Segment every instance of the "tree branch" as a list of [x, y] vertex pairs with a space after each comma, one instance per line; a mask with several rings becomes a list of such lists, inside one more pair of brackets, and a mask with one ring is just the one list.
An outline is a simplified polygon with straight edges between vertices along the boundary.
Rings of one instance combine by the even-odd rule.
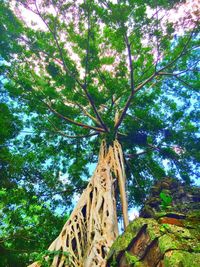
[[[64, 68], [66, 72], [67, 73], [72, 77], [83, 90], [85, 93], [93, 109], [95, 114], [96, 114], [97, 118], [102, 126], [107, 133], [108, 131], [107, 126], [106, 126], [101, 118], [101, 117], [98, 112], [95, 105], [93, 100], [91, 96], [87, 90], [87, 85], [86, 83], [82, 84], [75, 76], [75, 75], [71, 73], [71, 72], [68, 68], [66, 64], [64, 59], [63, 52], [60, 46], [56, 35], [49, 26], [46, 22], [39, 10], [37, 6], [36, 1], [35, 0], [35, 5], [39, 16], [45, 24], [48, 29], [51, 33], [56, 43], [56, 45], [58, 49], [63, 65]], [[88, 52], [86, 53], [89, 53], [89, 49]], [[86, 72], [87, 74], [87, 71]]]
[[[106, 83], [106, 79], [104, 75], [101, 73], [99, 68], [97, 67], [96, 66], [97, 73], [100, 79], [107, 90], [110, 91], [110, 90]], [[111, 99], [111, 103], [109, 108], [108, 109], [110, 112], [117, 101], [116, 100], [118, 99], [114, 99], [114, 95], [112, 93]]]
[[[27, 40], [22, 36], [18, 39], [20, 40], [20, 39], [29, 45], [29, 49], [31, 49], [31, 51], [34, 51], [42, 53], [50, 58], [54, 61], [58, 63], [58, 64], [64, 68], [64, 66], [62, 60], [59, 59], [54, 57], [46, 51], [38, 49], [34, 48], [36, 47], [31, 47], [32, 43]], [[81, 93], [80, 91], [76, 91], [80, 96], [87, 100], [86, 96]], [[75, 88], [74, 90], [76, 90]]]
[[68, 122], [81, 127], [86, 129], [90, 129], [94, 130], [98, 132], [105, 132], [105, 130], [101, 128], [96, 127], [84, 124], [79, 122], [75, 122], [75, 121], [61, 114], [51, 107], [51, 105], [43, 101], [42, 101], [48, 108], [48, 109], [58, 117]]
[[90, 48], [90, 16], [89, 7], [88, 5], [87, 23], [88, 23], [87, 28], [88, 26], [87, 31], [87, 45], [86, 52], [85, 67], [85, 71], [84, 86], [86, 89], [87, 85], [87, 77], [89, 73], [89, 54], [90, 50], [89, 52]]
[[140, 89], [154, 78], [157, 74], [158, 73], [155, 73], [153, 74], [147, 79], [142, 83], [137, 86], [134, 90], [135, 91], [131, 91], [131, 95], [129, 97], [121, 114], [115, 126], [115, 133], [116, 133], [124, 118], [129, 107], [135, 93], [140, 90]]
[[109, 132], [108, 128], [107, 127], [101, 118], [101, 117], [98, 112], [95, 105], [93, 100], [91, 96], [87, 90], [87, 89], [84, 85], [83, 89], [93, 109], [95, 114], [96, 114], [97, 118], [99, 121], [101, 125], [104, 129], [105, 132]]
[[154, 72], [151, 76], [142, 83], [140, 84], [135, 88], [134, 87], [134, 91], [131, 91], [131, 95], [129, 97], [121, 114], [121, 115], [118, 120], [115, 126], [115, 133], [116, 133], [124, 118], [132, 100], [135, 93], [138, 91], [145, 85], [155, 77], [160, 74], [164, 70], [175, 63], [184, 53], [184, 52], [188, 45], [192, 37], [193, 33], [194, 32], [192, 32], [189, 37], [182, 50], [178, 56], [170, 62], [164, 67], [159, 70], [158, 72]]
[[73, 139], [78, 138], [82, 138], [94, 136], [99, 134], [100, 133], [96, 132], [84, 135], [74, 135], [76, 136], [69, 135], [65, 133], [64, 132], [59, 130], [48, 118], [47, 119], [51, 125], [52, 125], [55, 130], [55, 131], [52, 132], [58, 133], [63, 136], [69, 138]]
[[181, 77], [175, 76], [176, 79], [180, 81], [180, 82], [184, 84], [188, 87], [194, 90], [199, 90], [199, 88], [196, 88], [192, 86], [185, 81], [180, 78]]
[[108, 132], [108, 128], [107, 127], [103, 121], [95, 105], [94, 101], [91, 96], [87, 89], [88, 84], [87, 81], [87, 77], [89, 73], [89, 58], [90, 40], [90, 17], [89, 6], [88, 9], [88, 13], [87, 20], [88, 18], [88, 23], [87, 44], [86, 54], [85, 71], [85, 78], [84, 85], [82, 87], [93, 109], [100, 124], [104, 129], [107, 133]]
[[96, 125], [100, 126], [101, 128], [101, 126], [96, 118], [91, 115], [87, 110], [78, 103], [75, 102], [74, 104], [78, 106], [83, 112], [87, 117], [94, 121], [95, 124], [96, 122]]
[[182, 55], [184, 55], [184, 53], [189, 43], [192, 38], [194, 31], [192, 31], [187, 41], [184, 45], [182, 50], [181, 51], [178, 56], [177, 56], [165, 66], [158, 71], [159, 72], [161, 72], [166, 69], [172, 65], [180, 58], [181, 58]]
[[141, 155], [145, 154], [149, 151], [141, 151], [141, 152], [134, 154], [127, 154], [124, 156], [130, 159], [134, 158]]
[[134, 89], [134, 81], [133, 68], [132, 57], [131, 48], [131, 44], [129, 42], [128, 37], [126, 32], [125, 37], [125, 41], [127, 48], [128, 54], [129, 64], [130, 74], [131, 90], [132, 92]]
[[62, 61], [62, 63], [66, 73], [68, 73], [77, 83], [82, 89], [83, 85], [82, 84], [69, 69], [67, 66], [64, 58], [62, 49], [59, 44], [56, 33], [50, 28], [47, 22], [46, 22], [38, 8], [36, 1], [35, 0], [35, 4], [38, 16], [39, 16], [46, 26], [52, 35], [56, 44], [56, 45], [58, 49], [59, 54]]
[[179, 77], [177, 76], [180, 75], [184, 72], [178, 73], [173, 73], [159, 72], [158, 75], [165, 76], [173, 76], [182, 83], [186, 85], [188, 87], [195, 90], [197, 90], [200, 88], [196, 88], [191, 85]]
[[[115, 126], [115, 133], [116, 133], [122, 121], [125, 116], [131, 102], [134, 95], [134, 79], [133, 66], [132, 59], [131, 48], [131, 44], [130, 44], [128, 39], [127, 32], [125, 32], [124, 37], [124, 38], [126, 45], [128, 53], [129, 66], [130, 72], [131, 91], [131, 93], [129, 97], [121, 114], [119, 117], [118, 121], [116, 121]], [[125, 31], [125, 27], [123, 24], [122, 27]]]

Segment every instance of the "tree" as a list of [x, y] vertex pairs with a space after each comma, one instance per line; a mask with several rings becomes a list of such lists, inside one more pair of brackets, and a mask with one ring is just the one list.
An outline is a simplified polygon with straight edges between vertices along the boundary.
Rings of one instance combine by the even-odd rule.
[[[98, 1], [90, 0], [73, 2], [67, 1], [18, 1], [14, 12], [25, 23], [16, 42], [21, 49], [19, 53], [11, 52], [11, 66], [7, 68], [7, 76], [10, 80], [6, 87], [12, 98], [16, 98], [27, 115], [27, 122], [35, 134], [26, 138], [26, 143], [31, 144], [34, 151], [38, 153], [37, 165], [47, 164], [56, 170], [67, 174], [66, 188], [85, 188], [76, 207], [59, 236], [48, 249], [58, 251], [65, 251], [69, 253], [70, 266], [104, 266], [108, 249], [118, 234], [117, 219], [121, 207], [125, 228], [128, 223], [127, 193], [130, 198], [129, 205], [142, 202], [150, 185], [153, 180], [168, 175], [184, 179], [188, 184], [191, 177], [196, 178], [197, 174], [199, 156], [197, 148], [197, 99], [198, 78], [197, 80], [198, 62], [197, 21], [196, 12], [184, 15], [184, 21], [170, 21], [170, 11], [181, 6], [181, 1], [157, 1], [156, 5], [153, 1]], [[96, 162], [99, 146], [100, 150], [97, 168], [87, 186], [84, 177], [88, 175], [87, 163]], [[24, 8], [36, 16], [40, 23], [31, 26], [24, 18]], [[54, 266], [64, 266], [67, 255], [56, 255], [53, 259]], [[165, 159], [169, 164], [167, 168], [162, 165]]]
[[[41, 176], [45, 176], [45, 172], [31, 170], [31, 165], [28, 161], [28, 157], [25, 159], [13, 149], [9, 149], [9, 148], [13, 142], [12, 140], [20, 129], [21, 124], [17, 117], [14, 116], [8, 106], [4, 103], [0, 103], [0, 122], [2, 126], [0, 132], [0, 208], [0, 266], [4, 267], [7, 266], [26, 266], [27, 262], [34, 253], [45, 249], [47, 243], [48, 243], [59, 233], [59, 229], [63, 224], [67, 218], [66, 216], [62, 217], [54, 214], [46, 201], [41, 201], [36, 194], [33, 185], [32, 180], [36, 181], [39, 175]], [[45, 229], [51, 233], [47, 236], [45, 232]], [[43, 228], [39, 229], [39, 225], [43, 224]], [[55, 205], [54, 200], [51, 205]], [[38, 228], [37, 233], [34, 230]], [[27, 185], [23, 185], [25, 181]]]
[[[35, 255], [37, 255], [46, 248], [47, 244], [59, 233], [61, 227], [67, 219], [68, 215], [66, 211], [64, 216], [55, 213], [54, 211], [58, 206], [55, 199], [52, 199], [52, 194], [62, 189], [58, 182], [56, 186], [51, 186], [52, 182], [55, 178], [52, 172], [46, 170], [45, 168], [39, 167], [35, 159], [37, 158], [35, 152], [29, 150], [29, 145], [23, 146], [22, 143], [23, 137], [28, 131], [23, 131], [24, 125], [23, 112], [20, 108], [20, 103], [15, 99], [10, 98], [5, 86], [8, 81], [7, 77], [7, 68], [12, 60], [13, 53], [16, 55], [21, 53], [21, 45], [15, 42], [22, 32], [23, 26], [5, 4], [4, 2], [0, 1], [0, 15], [1, 19], [0, 30], [0, 117], [0, 211], [0, 267], [10, 266], [20, 267], [26, 266], [30, 259], [35, 259]], [[40, 180], [40, 189], [36, 190], [36, 185]], [[48, 203], [51, 198], [51, 205]], [[44, 227], [39, 228], [40, 224]], [[34, 230], [37, 229], [37, 234]], [[49, 231], [48, 235], [45, 234]]]

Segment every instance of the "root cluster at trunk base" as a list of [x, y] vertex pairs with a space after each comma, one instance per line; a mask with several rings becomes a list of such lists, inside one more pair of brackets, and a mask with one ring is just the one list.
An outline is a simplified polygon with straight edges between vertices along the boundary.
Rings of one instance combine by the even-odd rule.
[[[118, 185], [120, 193], [124, 223], [125, 228], [128, 224], [127, 201], [126, 199], [124, 161], [121, 146], [115, 139], [112, 146], [107, 149], [105, 141], [102, 142], [100, 150], [98, 164], [94, 173], [87, 187], [82, 194], [75, 209], [64, 226], [59, 236], [53, 241], [48, 250], [53, 251], [59, 251], [68, 252], [68, 257], [63, 252], [62, 256], [57, 255], [53, 257], [51, 264], [52, 267], [93, 267], [97, 266], [102, 267], [106, 266], [106, 260], [109, 249], [118, 235], [118, 225], [116, 207], [115, 189]], [[37, 267], [41, 266], [40, 263], [34, 263], [28, 267]]]

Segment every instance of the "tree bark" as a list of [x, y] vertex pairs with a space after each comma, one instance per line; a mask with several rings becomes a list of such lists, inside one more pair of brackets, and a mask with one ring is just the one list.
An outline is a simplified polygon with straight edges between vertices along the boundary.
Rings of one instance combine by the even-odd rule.
[[[52, 259], [51, 266], [54, 267], [93, 267], [97, 266], [101, 267], [105, 267], [107, 254], [111, 246], [118, 235], [118, 227], [115, 192], [116, 185], [118, 184], [121, 197], [122, 209], [125, 228], [127, 226], [128, 222], [127, 204], [125, 186], [125, 178], [124, 163], [121, 145], [115, 140], [112, 145], [107, 149], [105, 141], [102, 142], [99, 155], [99, 160], [95, 171], [87, 187], [82, 194], [75, 209], [64, 226], [59, 236], [53, 241], [48, 250], [53, 251], [61, 251], [69, 253], [69, 259], [64, 255], [61, 256], [57, 255]], [[34, 263], [28, 267], [40, 267], [40, 263]]]

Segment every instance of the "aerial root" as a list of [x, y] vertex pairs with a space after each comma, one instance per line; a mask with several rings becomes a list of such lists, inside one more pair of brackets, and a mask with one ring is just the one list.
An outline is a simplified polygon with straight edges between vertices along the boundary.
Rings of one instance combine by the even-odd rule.
[[[107, 149], [105, 140], [103, 141], [100, 148], [99, 159], [96, 169], [88, 185], [82, 194], [75, 209], [64, 226], [59, 236], [52, 243], [49, 248], [50, 251], [63, 251], [68, 253], [69, 257], [63, 255], [61, 256], [54, 256], [51, 266], [54, 267], [105, 267], [106, 263], [106, 257], [109, 249], [118, 235], [118, 227], [115, 195], [114, 180], [117, 179], [121, 196], [122, 207], [125, 227], [128, 224], [127, 205], [125, 190], [125, 175], [122, 149], [118, 141], [114, 141], [113, 146], [110, 146], [108, 150]], [[39, 265], [31, 265], [28, 267], [40, 267], [39, 263], [33, 263]]]

